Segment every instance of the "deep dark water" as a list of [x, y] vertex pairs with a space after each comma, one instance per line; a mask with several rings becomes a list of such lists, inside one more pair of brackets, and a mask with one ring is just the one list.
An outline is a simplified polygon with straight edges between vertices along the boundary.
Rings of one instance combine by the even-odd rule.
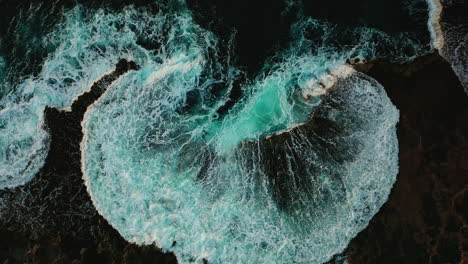
[[[255, 1], [241, 0], [237, 1], [209, 0], [188, 0], [187, 4], [193, 12], [196, 22], [214, 32], [227, 45], [229, 41], [234, 40], [235, 56], [238, 65], [245, 68], [251, 78], [258, 72], [265, 59], [276, 51], [286, 46], [290, 37], [289, 30], [297, 14], [297, 6], [288, 8], [287, 1], [279, 0], [261, 0]], [[61, 12], [64, 8], [71, 8], [80, 3], [88, 8], [109, 7], [117, 11], [129, 5], [142, 6], [156, 13], [159, 9], [155, 2], [150, 0], [114, 0], [110, 1], [96, 0], [59, 0], [53, 1], [31, 0], [1, 0], [0, 33], [3, 37], [0, 47], [0, 53], [6, 56], [8, 60], [18, 62], [21, 57], [24, 61], [18, 68], [20, 74], [25, 75], [39, 72], [43, 60], [52, 47], [45, 47], [37, 45], [33, 40], [49, 30], [59, 21]], [[424, 42], [430, 40], [426, 28], [426, 23], [428, 16], [426, 10], [427, 6], [423, 0], [410, 1], [404, 0], [393, 1], [389, 0], [372, 1], [368, 0], [346, 1], [304, 1], [301, 6], [305, 15], [344, 25], [356, 25], [376, 28], [388, 33], [400, 31], [418, 32], [420, 40]]]
[[[468, 144], [467, 140], [468, 100], [450, 66], [437, 55], [430, 55], [405, 65], [396, 65], [383, 60], [364, 64], [362, 70], [382, 83], [393, 102], [401, 110], [401, 119], [398, 129], [400, 145], [400, 173], [389, 200], [365, 231], [353, 240], [346, 253], [350, 263], [463, 263], [466, 251], [466, 215], [464, 211], [468, 170], [467, 163]], [[153, 247], [140, 247], [127, 243], [94, 209], [81, 179], [79, 143], [82, 137], [80, 122], [87, 103], [79, 100], [72, 112], [64, 112], [51, 108], [46, 109], [47, 124], [52, 136], [52, 144], [45, 166], [32, 182], [13, 190], [0, 191], [1, 195], [14, 201], [15, 206], [9, 207], [8, 212], [0, 216], [0, 262], [17, 263], [72, 263], [177, 263], [172, 254], [164, 254]], [[239, 66], [247, 68], [248, 74], [255, 75], [264, 59], [286, 43], [291, 18], [280, 14], [285, 7], [283, 1], [232, 2], [226, 1], [195, 0], [188, 3], [195, 10], [199, 23], [219, 34], [227, 42], [232, 36], [233, 29], [236, 29], [236, 59]], [[349, 1], [320, 3], [305, 2], [306, 13], [341, 23], [366, 24], [390, 32], [415, 25], [414, 23], [388, 23], [390, 18], [400, 21], [396, 1], [387, 1], [377, 8], [381, 13], [369, 12], [369, 0], [353, 6]], [[48, 14], [46, 21], [31, 20], [30, 26], [43, 30], [56, 22], [53, 13], [48, 9], [72, 6], [72, 2], [63, 1], [55, 4], [45, 3], [41, 9]], [[37, 47], [35, 54], [25, 61], [23, 74], [37, 72], [44, 57], [42, 47]], [[0, 6], [7, 6], [5, 13], [14, 14], [19, 7], [26, 8], [30, 3], [18, 1], [2, 1]], [[98, 86], [104, 87], [119, 75], [135, 67], [121, 64], [116, 73], [102, 79]], [[3, 53], [8, 54], [12, 60], [24, 56], [25, 50], [16, 50], [10, 54], [8, 47], [17, 43], [2, 43]], [[115, 1], [107, 4], [119, 9], [130, 1]], [[17, 34], [12, 28], [1, 27], [0, 34]], [[239, 98], [241, 90], [231, 96], [234, 101]], [[22, 192], [30, 193], [26, 201], [22, 200]], [[146, 5], [148, 1], [131, 1], [135, 4]], [[98, 1], [87, 4], [99, 6], [105, 4]], [[333, 10], [336, 5], [343, 6], [335, 14]], [[11, 14], [1, 17], [6, 21], [11, 19]], [[26, 42], [21, 37], [10, 41]]]
[[[239, 64], [247, 68], [251, 75], [256, 73], [266, 57], [273, 55], [275, 51], [286, 46], [290, 37], [289, 32], [291, 24], [297, 15], [297, 6], [288, 7], [288, 1], [276, 0], [262, 0], [254, 1], [242, 0], [238, 1], [208, 0], [190, 0], [186, 2], [194, 12], [197, 23], [228, 39], [233, 29], [236, 35], [235, 44]], [[401, 31], [414, 32], [420, 32], [420, 41], [429, 41], [426, 31], [426, 22], [429, 15], [424, 11], [427, 7], [424, 1], [383, 0], [379, 1], [365, 0], [349, 1], [334, 0], [336, 1], [303, 1], [302, 11], [305, 15], [346, 26], [353, 25], [372, 27], [390, 33]]]

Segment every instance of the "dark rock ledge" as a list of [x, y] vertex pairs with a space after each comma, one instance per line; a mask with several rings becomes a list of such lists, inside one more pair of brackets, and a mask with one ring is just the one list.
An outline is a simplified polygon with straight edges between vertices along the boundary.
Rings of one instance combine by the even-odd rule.
[[468, 99], [460, 82], [448, 63], [438, 55], [429, 55], [404, 65], [393, 64], [383, 60], [370, 62], [357, 68], [379, 81], [385, 88], [393, 103], [399, 108], [401, 117], [397, 129], [400, 150], [399, 155], [400, 170], [395, 184], [388, 200], [366, 229], [352, 241], [346, 253], [350, 264], [370, 263], [389, 264], [401, 263], [416, 264], [445, 264], [468, 263], [468, 233], [467, 224], [468, 216], [466, 208], [468, 202]]
[[0, 190], [0, 263], [155, 263], [176, 263], [175, 256], [168, 254], [164, 254], [155, 247], [139, 247], [125, 241], [97, 212], [93, 206], [82, 180], [80, 144], [83, 136], [81, 122], [88, 107], [100, 97], [112, 83], [125, 73], [140, 68], [133, 62], [129, 62], [123, 59], [118, 62], [114, 71], [102, 77], [91, 86], [90, 90], [77, 97], [73, 103], [70, 111], [62, 111], [52, 107], [45, 107], [45, 124], [51, 136], [51, 144], [45, 165], [33, 180], [24, 186], [9, 190]]
[[[397, 128], [400, 147], [400, 172], [388, 201], [363, 232], [354, 239], [344, 254], [350, 264], [441, 263], [468, 263], [467, 233], [468, 172], [468, 99], [451, 67], [436, 53], [403, 65], [389, 63], [385, 59], [354, 66], [359, 70], [378, 80], [385, 88], [393, 102], [400, 110], [401, 118]], [[52, 136], [51, 149], [44, 167], [34, 180], [22, 187], [11, 190], [0, 191], [0, 263], [177, 263], [174, 255], [161, 253], [157, 248], [149, 246], [141, 247], [126, 242], [94, 209], [81, 179], [79, 146], [82, 136], [80, 122], [88, 105], [98, 98], [107, 87], [121, 75], [129, 70], [138, 68], [135, 64], [121, 61], [114, 72], [105, 76], [94, 84], [90, 92], [84, 94], [73, 104], [71, 113], [50, 108], [46, 108], [46, 123]]]

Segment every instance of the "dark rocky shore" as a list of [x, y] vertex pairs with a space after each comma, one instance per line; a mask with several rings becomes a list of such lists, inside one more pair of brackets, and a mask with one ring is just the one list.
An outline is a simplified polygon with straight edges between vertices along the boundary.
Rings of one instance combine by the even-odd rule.
[[[381, 59], [355, 67], [378, 80], [385, 88], [393, 102], [400, 110], [401, 117], [398, 129], [400, 152], [400, 172], [388, 201], [363, 232], [354, 239], [345, 253], [350, 264], [371, 263], [433, 263], [467, 263], [467, 213], [464, 207], [468, 202], [468, 99], [451, 67], [440, 56], [433, 54], [404, 65], [393, 64]], [[82, 135], [80, 123], [87, 106], [99, 97], [107, 86], [127, 71], [138, 68], [133, 64], [121, 60], [114, 72], [105, 76], [92, 87], [91, 91], [79, 97], [72, 107], [72, 112], [59, 111], [53, 108], [46, 108], [46, 124], [52, 136], [51, 149], [44, 167], [34, 180], [22, 187], [11, 190], [0, 191], [0, 199], [6, 203], [0, 205], [0, 263], [177, 263], [175, 255], [163, 253], [154, 246], [140, 247], [126, 242], [94, 209], [82, 181], [79, 145]]]
[[80, 144], [83, 136], [81, 122], [88, 107], [101, 96], [110, 85], [126, 72], [140, 68], [135, 63], [121, 60], [116, 66], [114, 71], [104, 76], [94, 83], [89, 91], [79, 96], [72, 106], [70, 111], [62, 111], [49, 107], [45, 109], [45, 124], [51, 136], [51, 145], [45, 165], [35, 178], [24, 186], [9, 190], [0, 190], [0, 199], [5, 205], [0, 204], [0, 263], [154, 263], [176, 263], [175, 256], [168, 254], [164, 254], [154, 247], [140, 247], [128, 243], [100, 216], [94, 208], [82, 180]]
[[379, 81], [385, 88], [390, 98], [400, 111], [401, 116], [397, 131], [400, 150], [400, 171], [388, 201], [373, 219], [367, 228], [352, 241], [346, 253], [350, 263], [433, 263], [468, 263], [467, 224], [468, 216], [466, 208], [468, 201], [468, 99], [458, 79], [451, 69], [450, 65], [437, 55], [432, 55], [417, 59], [413, 62], [405, 65], [397, 65], [379, 61], [363, 65], [362, 70]]

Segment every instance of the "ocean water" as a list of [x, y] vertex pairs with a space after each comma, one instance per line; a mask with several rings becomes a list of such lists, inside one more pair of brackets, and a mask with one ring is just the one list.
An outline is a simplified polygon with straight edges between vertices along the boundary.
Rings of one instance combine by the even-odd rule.
[[[174, 251], [180, 263], [288, 263], [323, 263], [344, 250], [351, 239], [364, 228], [386, 200], [398, 171], [398, 145], [395, 127], [399, 118], [398, 111], [377, 81], [353, 70], [348, 63], [383, 58], [398, 62], [405, 62], [431, 51], [429, 41], [411, 30], [401, 31], [355, 22], [348, 24], [309, 15], [306, 7], [290, 2], [286, 6], [291, 20], [286, 43], [265, 58], [255, 74], [246, 74], [245, 65], [237, 63], [235, 41], [226, 41], [214, 31], [200, 25], [183, 1], [170, 1], [155, 8], [133, 5], [116, 8], [86, 5], [64, 6], [42, 34], [36, 32], [37, 49], [25, 44], [24, 60], [39, 63], [19, 72], [23, 62], [10, 58], [16, 44], [3, 40], [0, 67], [0, 188], [10, 188], [27, 183], [41, 168], [47, 155], [49, 140], [43, 113], [45, 105], [68, 110], [74, 99], [106, 73], [113, 70], [121, 57], [133, 61], [141, 68], [126, 74], [108, 88], [107, 92], [89, 108], [82, 122], [84, 137], [81, 147], [83, 178], [96, 209], [129, 241], [139, 244], [154, 244], [166, 251]], [[234, 101], [232, 91], [242, 91]]]

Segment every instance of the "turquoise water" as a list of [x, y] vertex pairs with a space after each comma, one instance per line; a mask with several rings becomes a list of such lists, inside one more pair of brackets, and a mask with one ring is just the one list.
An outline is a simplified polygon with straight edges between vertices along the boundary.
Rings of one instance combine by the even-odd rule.
[[[44, 163], [49, 145], [48, 133], [43, 126], [43, 108], [48, 105], [67, 110], [75, 98], [106, 72], [112, 71], [120, 57], [135, 61], [141, 68], [123, 76], [89, 109], [82, 123], [84, 134], [82, 153], [84, 180], [96, 208], [127, 240], [141, 244], [154, 244], [166, 251], [174, 251], [180, 263], [202, 263], [204, 258], [211, 263], [322, 263], [343, 250], [354, 236], [365, 227], [387, 198], [398, 171], [398, 148], [395, 126], [399, 118], [397, 111], [378, 82], [345, 66], [347, 61], [363, 61], [386, 56], [398, 62], [404, 62], [427, 52], [428, 43], [420, 43], [406, 32], [391, 35], [371, 28], [338, 26], [298, 14], [291, 31], [291, 44], [266, 61], [257, 77], [242, 84], [242, 96], [227, 114], [220, 116], [218, 112], [229, 100], [229, 93], [243, 71], [231, 64], [232, 58], [220, 52], [220, 42], [214, 34], [196, 24], [183, 3], [175, 1], [155, 13], [131, 6], [117, 12], [106, 9], [89, 9], [79, 6], [65, 11], [62, 20], [41, 39], [42, 43], [54, 47], [47, 56], [39, 73], [13, 82], [7, 77], [2, 77], [3, 92], [0, 103], [0, 188], [22, 185], [32, 179]], [[0, 63], [1, 76], [9, 70], [7, 63]], [[212, 91], [216, 85], [224, 86], [218, 94]], [[141, 43], [155, 43], [154, 48]]]
[[[351, 45], [340, 48], [325, 44], [334, 40], [338, 31], [334, 26], [309, 19], [300, 22], [292, 29], [296, 39], [290, 47], [266, 62], [259, 76], [243, 86], [244, 95], [225, 117], [217, 118], [217, 111], [228, 99], [227, 92], [215, 99], [209, 89], [213, 83], [228, 83], [233, 75], [223, 75], [225, 79], [214, 78], [218, 69], [208, 62], [216, 55], [217, 38], [194, 24], [189, 12], [181, 12], [170, 20], [172, 33], [160, 52], [139, 63], [142, 70], [130, 73], [115, 84], [88, 112], [83, 123], [85, 134], [82, 147], [85, 181], [97, 209], [127, 240], [141, 244], [155, 244], [164, 250], [174, 252], [181, 263], [202, 263], [203, 258], [213, 263], [322, 263], [344, 249], [351, 238], [364, 227], [386, 199], [398, 171], [395, 126], [399, 114], [376, 81], [357, 73], [339, 78], [340, 90], [332, 100], [343, 109], [331, 109], [333, 104], [324, 102], [322, 96], [313, 96], [326, 86], [326, 77], [351, 57], [369, 59], [378, 56], [380, 43], [389, 43], [388, 51], [396, 53], [405, 45], [411, 45], [404, 37], [393, 39], [380, 32], [365, 28], [343, 33], [358, 37]], [[316, 107], [325, 109], [320, 115], [337, 125], [338, 134], [321, 132], [318, 127], [295, 133], [292, 139], [278, 140], [269, 148], [265, 138], [307, 122]], [[291, 159], [276, 161], [288, 167], [281, 176], [295, 195], [283, 195], [267, 164], [275, 161], [266, 148], [279, 149], [275, 155], [283, 155]], [[327, 153], [318, 142], [327, 135], [331, 145], [345, 146], [344, 161]], [[325, 33], [318, 43], [301, 35], [307, 30], [321, 30]], [[188, 110], [182, 110], [193, 90], [198, 97]], [[303, 168], [293, 168], [300, 163]]]

